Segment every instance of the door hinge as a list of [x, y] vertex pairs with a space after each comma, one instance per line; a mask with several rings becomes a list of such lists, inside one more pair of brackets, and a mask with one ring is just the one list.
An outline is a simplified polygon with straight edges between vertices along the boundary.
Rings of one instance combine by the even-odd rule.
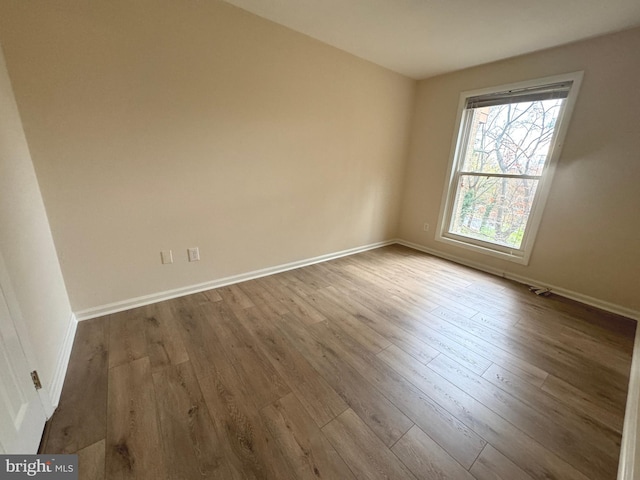
[[38, 390], [42, 388], [42, 385], [37, 372], [35, 370], [31, 372], [31, 378], [35, 387], [36, 390]]

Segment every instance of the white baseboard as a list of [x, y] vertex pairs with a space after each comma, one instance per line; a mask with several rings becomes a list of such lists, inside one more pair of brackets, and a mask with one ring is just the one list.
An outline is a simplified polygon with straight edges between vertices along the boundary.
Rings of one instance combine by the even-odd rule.
[[[617, 480], [635, 480], [640, 478], [640, 358], [640, 323], [636, 330], [626, 405], [620, 454]], [[396, 243], [448, 260], [480, 270], [525, 284], [549, 288], [556, 294], [617, 314], [640, 321], [640, 312], [576, 292], [552, 285], [533, 279], [500, 271], [475, 262], [470, 261], [416, 244], [399, 239]]]
[[366, 251], [396, 243], [395, 239], [366, 245], [289, 263], [214, 280], [202, 283], [171, 290], [138, 297], [76, 312], [77, 321], [86, 320], [150, 304], [225, 286], [262, 277], [287, 271]]
[[[506, 272], [417, 244], [400, 239], [376, 243], [289, 263], [214, 280], [207, 282], [100, 306], [77, 312], [70, 320], [63, 349], [59, 357], [51, 389], [51, 398], [54, 405], [58, 404], [74, 338], [77, 322], [166, 300], [286, 271], [393, 244], [398, 244], [489, 273], [525, 284], [548, 288], [558, 295], [617, 314], [640, 321], [640, 312], [544, 282]], [[637, 435], [640, 430], [640, 327], [636, 334], [626, 408], [617, 480], [633, 480], [640, 466], [636, 466], [635, 458], [640, 459], [640, 442]]]
[[77, 327], [77, 321], [76, 316], [72, 313], [69, 319], [62, 347], [59, 353], [51, 383], [48, 391], [52, 409], [51, 413], [48, 416], [53, 413], [53, 409], [58, 405], [63, 386], [66, 373], [69, 362]]
[[640, 321], [640, 312], [632, 309], [576, 292], [538, 280], [510, 273], [468, 260], [417, 244], [400, 239], [394, 239], [345, 250], [298, 261], [267, 268], [166, 291], [156, 293], [96, 307], [76, 312], [77, 321], [85, 320], [167, 300], [245, 281], [335, 259], [392, 244], [398, 244], [489, 273], [525, 284], [548, 288], [556, 294], [600, 309]]
[[632, 309], [576, 292], [538, 280], [502, 271], [477, 262], [470, 261], [463, 258], [448, 254], [417, 244], [400, 239], [395, 243], [417, 250], [479, 270], [518, 282], [524, 284], [547, 288], [556, 294], [606, 311], [639, 321], [640, 319], [640, 311]]
[[630, 377], [624, 421], [617, 480], [634, 480], [640, 477], [640, 443], [638, 436], [640, 429], [640, 328], [636, 328], [634, 348], [630, 373]]

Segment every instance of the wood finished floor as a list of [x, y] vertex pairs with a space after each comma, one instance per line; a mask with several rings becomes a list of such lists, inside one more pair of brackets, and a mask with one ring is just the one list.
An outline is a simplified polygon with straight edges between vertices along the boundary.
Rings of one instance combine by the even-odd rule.
[[531, 479], [615, 479], [618, 460], [635, 322], [557, 297], [536, 297], [523, 286], [402, 247], [392, 246], [80, 323], [59, 407], [45, 430], [43, 453], [79, 453], [81, 479], [366, 479], [510, 480]]

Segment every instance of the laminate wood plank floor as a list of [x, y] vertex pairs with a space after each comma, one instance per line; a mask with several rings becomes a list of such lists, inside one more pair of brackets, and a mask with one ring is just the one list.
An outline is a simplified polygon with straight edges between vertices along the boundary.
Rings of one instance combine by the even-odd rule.
[[141, 479], [282, 479], [593, 480], [616, 479], [629, 372], [636, 324], [631, 320], [555, 296], [539, 297], [529, 292], [527, 287], [400, 246], [389, 246], [339, 259], [94, 319], [79, 324], [59, 407], [48, 424], [41, 448], [42, 453], [78, 453], [82, 480]]

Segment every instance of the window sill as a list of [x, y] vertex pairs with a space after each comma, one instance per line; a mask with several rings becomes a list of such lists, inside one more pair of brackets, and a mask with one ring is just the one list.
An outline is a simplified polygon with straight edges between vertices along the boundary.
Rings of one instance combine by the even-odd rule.
[[511, 253], [502, 251], [456, 239], [437, 234], [435, 240], [449, 245], [468, 250], [485, 255], [524, 265], [528, 265], [529, 262], [530, 252], [524, 252]]

